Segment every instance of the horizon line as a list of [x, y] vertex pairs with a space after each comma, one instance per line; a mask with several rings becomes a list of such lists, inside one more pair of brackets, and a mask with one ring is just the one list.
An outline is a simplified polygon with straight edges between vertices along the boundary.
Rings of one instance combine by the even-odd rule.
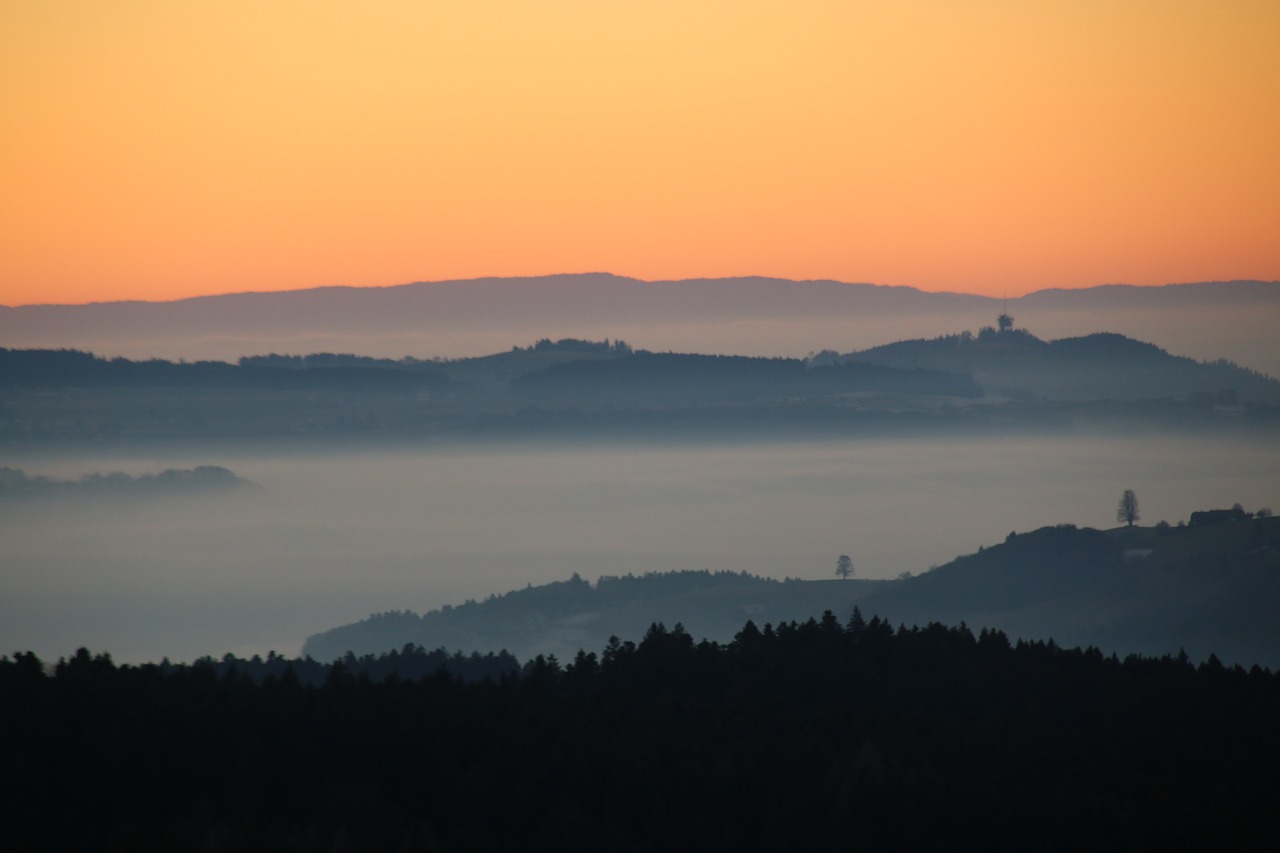
[[930, 290], [911, 285], [845, 281], [828, 278], [810, 278], [796, 279], [766, 275], [698, 276], [676, 279], [645, 279], [604, 271], [583, 271], [525, 275], [487, 275], [463, 278], [420, 280], [390, 284], [320, 284], [296, 288], [236, 290], [198, 294], [170, 299], [138, 299], [92, 300], [85, 302], [36, 302], [12, 304], [0, 304], [0, 308], [62, 308], [110, 305], [167, 305], [190, 301], [237, 296], [261, 296], [297, 294], [327, 290], [358, 290], [381, 291], [420, 286], [467, 284], [502, 281], [509, 282], [601, 276], [640, 284], [669, 284], [758, 280], [783, 284], [829, 284], [897, 290], [909, 290], [931, 295], [976, 297], [993, 301], [1016, 301], [1037, 294], [1108, 288], [1154, 288], [1245, 283], [1260, 284], [1276, 284], [1275, 280], [1255, 279], [1223, 279], [1145, 284], [1110, 282], [1089, 285], [1048, 287], [1031, 290], [1017, 296], [1000, 296], [957, 290]]

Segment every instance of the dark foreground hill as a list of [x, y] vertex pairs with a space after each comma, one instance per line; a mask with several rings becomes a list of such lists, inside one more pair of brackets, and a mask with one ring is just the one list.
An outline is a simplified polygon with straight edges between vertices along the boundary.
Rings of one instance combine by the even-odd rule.
[[594, 586], [578, 578], [420, 614], [407, 611], [383, 613], [309, 637], [303, 652], [326, 661], [350, 651], [367, 655], [406, 645], [482, 651], [505, 649], [524, 659], [539, 653], [568, 657], [579, 649], [600, 647], [610, 635], [636, 638], [650, 622], [680, 623], [696, 637], [726, 642], [746, 617], [764, 623], [808, 618], [828, 609], [847, 615], [855, 605], [898, 624], [959, 623], [1000, 629], [1014, 636], [1156, 655], [1186, 650], [1196, 661], [1215, 653], [1227, 662], [1280, 666], [1280, 518], [1240, 518], [1235, 521], [1101, 531], [1061, 525], [1018, 535], [920, 575], [896, 581], [779, 581], [727, 573], [690, 572], [602, 579]]
[[81, 653], [46, 673], [32, 655], [0, 660], [0, 729], [9, 735], [0, 757], [0, 846], [7, 850], [611, 850], [1086, 850], [1187, 849], [1270, 850], [1280, 826], [1274, 761], [1280, 750], [1280, 677], [1261, 669], [1225, 668], [1214, 658], [1196, 668], [1182, 658], [1124, 659], [938, 626], [896, 632], [879, 620], [843, 623], [829, 615], [761, 630], [748, 622], [730, 644], [696, 643], [686, 632], [653, 627], [639, 643], [615, 643], [562, 665], [538, 658], [519, 676], [465, 683], [448, 675], [376, 682], [333, 667], [324, 686], [306, 687], [288, 673], [261, 682], [205, 665], [168, 672], [157, 666], [115, 667], [108, 657]]

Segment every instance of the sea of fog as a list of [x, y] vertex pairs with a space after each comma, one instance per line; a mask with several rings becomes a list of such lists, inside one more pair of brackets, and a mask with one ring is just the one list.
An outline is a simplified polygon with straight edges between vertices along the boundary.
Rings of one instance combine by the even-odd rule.
[[117, 661], [188, 660], [207, 654], [297, 653], [307, 635], [386, 610], [426, 610], [548, 581], [669, 570], [733, 570], [780, 578], [831, 579], [839, 554], [851, 555], [858, 577], [881, 578], [920, 572], [1018, 532], [1061, 522], [1109, 529], [1123, 489], [1136, 490], [1144, 524], [1186, 519], [1193, 510], [1242, 504], [1280, 508], [1280, 442], [1169, 438], [1069, 438], [1048, 439], [872, 440], [715, 446], [498, 446], [370, 452], [261, 454], [186, 451], [145, 456], [8, 455], [0, 464], [60, 479], [113, 470], [136, 475], [205, 464], [222, 465], [263, 486], [260, 491], [217, 496], [6, 500], [0, 509], [0, 654], [28, 649], [51, 660], [82, 647], [110, 652]]

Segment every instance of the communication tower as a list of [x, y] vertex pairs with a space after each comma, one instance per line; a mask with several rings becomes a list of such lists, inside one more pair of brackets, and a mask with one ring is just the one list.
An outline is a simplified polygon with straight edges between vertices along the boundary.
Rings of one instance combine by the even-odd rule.
[[1007, 332], [1013, 330], [1014, 318], [1007, 313], [1007, 298], [1003, 303], [1003, 309], [997, 320], [999, 333]]

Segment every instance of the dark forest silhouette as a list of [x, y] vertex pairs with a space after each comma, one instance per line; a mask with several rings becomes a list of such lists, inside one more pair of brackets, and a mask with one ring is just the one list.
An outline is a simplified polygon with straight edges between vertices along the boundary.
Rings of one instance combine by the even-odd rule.
[[252, 679], [241, 660], [181, 667], [121, 666], [83, 650], [48, 671], [32, 654], [0, 659], [0, 728], [11, 735], [0, 757], [0, 834], [6, 849], [363, 849], [444, 850], [875, 849], [1267, 849], [1279, 828], [1273, 758], [1280, 753], [1280, 677], [1260, 668], [1225, 668], [1215, 657], [1196, 667], [1184, 657], [1124, 658], [938, 625], [899, 629], [852, 615], [743, 628], [730, 643], [697, 642], [684, 629], [654, 624], [638, 643], [617, 641], [566, 663], [539, 657], [516, 672], [468, 681], [443, 669], [424, 677], [371, 677], [340, 662], [329, 668], [322, 684], [308, 686], [290, 669]]

